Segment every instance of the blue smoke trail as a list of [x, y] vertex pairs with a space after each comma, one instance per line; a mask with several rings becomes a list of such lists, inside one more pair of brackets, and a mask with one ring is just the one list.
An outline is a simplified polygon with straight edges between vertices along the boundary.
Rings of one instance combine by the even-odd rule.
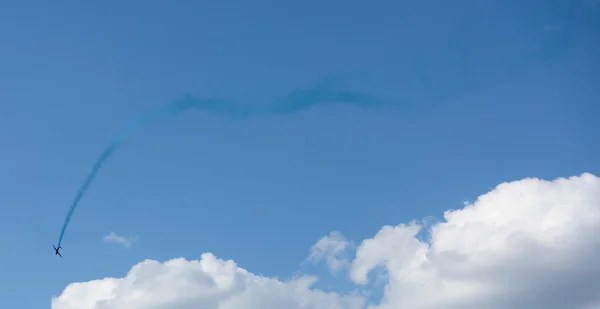
[[157, 110], [142, 116], [128, 126], [128, 130], [121, 136], [110, 143], [98, 157], [91, 170], [78, 190], [74, 199], [70, 206], [59, 236], [57, 247], [61, 246], [64, 235], [73, 214], [90, 185], [105, 162], [120, 146], [123, 141], [139, 127], [161, 119], [167, 118], [191, 109], [197, 109], [235, 118], [244, 118], [261, 115], [278, 114], [288, 114], [303, 111], [315, 106], [327, 103], [337, 103], [348, 104], [365, 107], [380, 105], [385, 103], [381, 100], [358, 92], [340, 91], [334, 91], [330, 85], [323, 85], [313, 89], [298, 90], [293, 92], [281, 102], [258, 108], [252, 108], [234, 105], [222, 100], [210, 99], [201, 99], [188, 95], [170, 104], [165, 108]]

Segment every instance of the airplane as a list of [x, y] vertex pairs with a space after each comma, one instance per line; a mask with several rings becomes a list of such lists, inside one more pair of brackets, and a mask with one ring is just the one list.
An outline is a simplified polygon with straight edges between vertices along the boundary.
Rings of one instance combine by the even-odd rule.
[[54, 245], [53, 247], [55, 251], [55, 255], [57, 255], [61, 257], [62, 259], [62, 256], [59, 252], [59, 251], [61, 248], [61, 247], [60, 245], [57, 249]]

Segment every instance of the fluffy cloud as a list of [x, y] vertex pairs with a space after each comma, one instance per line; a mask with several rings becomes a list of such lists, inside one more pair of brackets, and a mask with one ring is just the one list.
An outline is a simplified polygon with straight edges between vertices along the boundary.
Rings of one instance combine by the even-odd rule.
[[286, 282], [258, 276], [238, 267], [234, 262], [220, 259], [209, 253], [204, 253], [200, 260], [190, 261], [180, 258], [160, 263], [156, 261], [147, 260], [134, 266], [124, 278], [116, 279], [112, 278], [82, 283], [73, 283], [66, 288], [60, 297], [53, 299], [52, 304], [53, 309], [183, 309], [205, 308], [210, 309], [238, 309], [243, 308], [254, 309], [282, 308], [291, 309], [358, 309], [363, 308], [362, 298], [350, 295], [342, 296], [332, 293], [327, 293], [310, 288], [317, 278], [309, 276], [294, 279]]
[[109, 234], [103, 237], [103, 241], [110, 243], [114, 243], [119, 244], [127, 248], [131, 247], [132, 243], [137, 240], [137, 237], [127, 237], [118, 235], [115, 233], [111, 231]]
[[[379, 304], [369, 306], [361, 296], [327, 293], [311, 287], [317, 278], [308, 276], [285, 281], [258, 276], [238, 267], [234, 262], [221, 260], [208, 253], [196, 262], [177, 258], [166, 262], [146, 261], [134, 266], [124, 278], [70, 284], [52, 303], [52, 309], [169, 309], [174, 308], [243, 309], [317, 309], [324, 308], [347, 309], [435, 309], [442, 308], [589, 309], [600, 309], [600, 228], [600, 179], [589, 173], [576, 177], [552, 180], [528, 179], [502, 184], [462, 209], [445, 211], [444, 220], [431, 226], [429, 241], [422, 241], [418, 235], [424, 227], [417, 222], [383, 227], [374, 237], [362, 241], [349, 268], [349, 278], [359, 286], [368, 283], [374, 269], [383, 269], [387, 273], [384, 297]], [[345, 251], [348, 242], [338, 232], [321, 239], [312, 249], [312, 254], [323, 258], [341, 256], [336, 254]]]
[[420, 226], [413, 224], [385, 227], [374, 237], [363, 242], [358, 249], [351, 271], [351, 279], [358, 283], [366, 283], [368, 271], [382, 265], [388, 272], [389, 280], [380, 309], [403, 308], [571, 308], [575, 309], [600, 304], [600, 249], [600, 201], [600, 179], [588, 173], [578, 177], [548, 181], [529, 179], [499, 185], [492, 191], [479, 197], [476, 202], [460, 210], [449, 210], [444, 215], [445, 221], [432, 226], [430, 243], [419, 242], [415, 236]]

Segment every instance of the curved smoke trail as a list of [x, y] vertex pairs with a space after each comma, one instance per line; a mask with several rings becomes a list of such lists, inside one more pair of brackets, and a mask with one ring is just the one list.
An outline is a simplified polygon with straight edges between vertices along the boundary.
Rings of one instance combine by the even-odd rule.
[[105, 162], [119, 147], [129, 134], [133, 133], [139, 126], [151, 123], [162, 118], [167, 118], [191, 109], [197, 109], [215, 113], [230, 117], [243, 118], [259, 115], [292, 113], [302, 111], [317, 105], [329, 103], [338, 103], [362, 106], [371, 106], [378, 105], [385, 102], [368, 95], [356, 92], [342, 91], [333, 91], [327, 84], [313, 89], [293, 91], [283, 102], [259, 108], [246, 108], [229, 104], [223, 100], [205, 99], [200, 99], [187, 95], [182, 99], [176, 101], [166, 107], [144, 115], [132, 123], [124, 134], [110, 143], [104, 150], [93, 165], [92, 169], [77, 192], [75, 198], [71, 204], [61, 230], [58, 242], [58, 247], [62, 244], [63, 237], [73, 214], [90, 185]]

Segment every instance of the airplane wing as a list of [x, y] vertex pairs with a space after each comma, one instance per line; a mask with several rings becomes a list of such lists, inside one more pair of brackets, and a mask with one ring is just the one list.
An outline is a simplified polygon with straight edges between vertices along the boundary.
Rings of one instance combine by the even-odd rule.
[[62, 255], [58, 252], [57, 254], [62, 258]]

